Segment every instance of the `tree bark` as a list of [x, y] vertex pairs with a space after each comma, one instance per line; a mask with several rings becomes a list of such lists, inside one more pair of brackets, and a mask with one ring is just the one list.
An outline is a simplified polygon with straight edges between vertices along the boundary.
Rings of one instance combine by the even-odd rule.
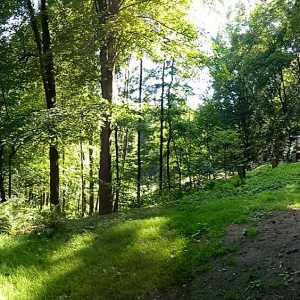
[[109, 214], [113, 212], [112, 176], [111, 157], [111, 108], [113, 93], [113, 77], [117, 54], [116, 49], [115, 32], [111, 29], [106, 27], [109, 21], [114, 16], [118, 14], [121, 2], [120, 0], [113, 0], [109, 1], [105, 0], [96, 0], [96, 9], [99, 16], [100, 27], [106, 29], [101, 31], [102, 44], [100, 50], [100, 56], [101, 76], [100, 80], [101, 84], [102, 98], [107, 101], [108, 107], [104, 117], [104, 122], [102, 126], [100, 139], [101, 143], [100, 156], [99, 181], [99, 208], [100, 214]]
[[[37, 50], [38, 52], [40, 67], [40, 72], [43, 82], [44, 89], [47, 107], [50, 110], [56, 107], [56, 88], [53, 55], [51, 48], [51, 39], [49, 29], [48, 2], [47, 0], [41, 0], [40, 9], [40, 13], [42, 32], [42, 38], [40, 35], [37, 19], [35, 15], [31, 0], [27, 0], [27, 7], [30, 18], [30, 22], [33, 32]], [[59, 157], [56, 138], [50, 137], [49, 157], [50, 169], [50, 204], [57, 208], [59, 207]], [[49, 128], [49, 132], [52, 137], [53, 130], [53, 128]]]
[[56, 143], [55, 145], [50, 145], [49, 153], [50, 167], [50, 204], [57, 208], [58, 208], [59, 204], [59, 156], [57, 148], [57, 147]]
[[116, 127], [115, 130], [115, 146], [116, 164], [116, 190], [114, 206], [114, 212], [117, 212], [119, 209], [119, 204], [120, 186], [120, 176], [119, 159], [119, 152], [118, 135], [118, 127]]
[[171, 90], [173, 85], [174, 77], [174, 66], [175, 62], [173, 58], [171, 68], [171, 80], [169, 86], [167, 98], [168, 104], [168, 114], [167, 112], [168, 129], [169, 129], [166, 149], [167, 169], [167, 177], [168, 187], [169, 193], [171, 189], [171, 185], [170, 166], [171, 144], [172, 140], [172, 120], [171, 111], [172, 107], [171, 98]]
[[45, 202], [45, 194], [43, 191], [40, 197], [40, 210], [44, 210], [43, 209]]
[[[107, 113], [106, 111], [105, 120], [101, 129], [100, 141], [101, 141], [100, 157], [99, 180], [99, 210], [100, 214], [108, 214], [113, 212], [112, 180], [111, 157], [111, 127], [110, 116], [111, 118], [110, 107], [109, 107]], [[107, 102], [109, 106], [112, 104], [113, 82], [113, 69], [110, 63], [108, 55], [110, 51], [109, 49], [110, 47], [105, 43], [101, 50], [100, 58], [101, 62], [101, 82], [102, 96]]]
[[65, 183], [66, 179], [65, 181], [65, 150], [63, 147], [62, 152], [62, 175], [63, 179], [62, 186], [62, 212], [66, 211], [65, 210], [66, 204], [65, 192], [66, 188]]
[[85, 186], [84, 169], [84, 155], [83, 146], [82, 135], [80, 138], [80, 161], [81, 179], [81, 212], [82, 216], [84, 216], [86, 212], [86, 201]]
[[89, 199], [89, 213], [91, 216], [94, 212], [94, 180], [93, 175], [94, 177], [93, 170], [93, 165], [94, 161], [93, 154], [93, 147], [92, 149], [93, 143], [93, 136], [91, 135], [89, 139], [89, 194], [90, 198]]
[[129, 132], [128, 128], [126, 128], [123, 142], [123, 148], [122, 159], [121, 172], [123, 176], [125, 169], [125, 164], [127, 156], [128, 150], [129, 136]]
[[179, 155], [178, 150], [176, 144], [174, 145], [175, 149], [176, 161], [178, 171], [179, 185], [179, 189], [181, 189], [182, 183], [182, 175], [181, 166], [181, 162], [180, 153]]
[[[286, 116], [288, 112], [288, 108], [287, 97], [285, 84], [284, 79], [283, 70], [281, 70], [280, 73], [280, 79], [282, 88], [280, 88], [280, 99], [281, 101], [283, 114]], [[283, 93], [283, 98], [281, 94], [281, 93], [281, 89]]]
[[6, 197], [4, 185], [3, 165], [3, 157], [4, 147], [0, 140], [0, 203], [6, 202]]
[[99, 208], [100, 214], [108, 214], [113, 212], [113, 205], [112, 184], [112, 180], [111, 157], [111, 143], [110, 139], [111, 133], [111, 124], [107, 117], [104, 123], [104, 125], [102, 128], [100, 140], [101, 140], [100, 159], [99, 182], [100, 193], [99, 196]]
[[159, 166], [159, 191], [160, 195], [162, 195], [163, 185], [163, 154], [164, 128], [164, 100], [165, 80], [165, 62], [163, 63], [162, 72], [162, 76], [161, 80], [162, 80], [161, 94], [160, 113], [160, 147]]
[[137, 205], [140, 206], [141, 202], [141, 171], [142, 167], [141, 158], [141, 131], [142, 103], [142, 93], [143, 73], [143, 61], [141, 58], [140, 63], [140, 67], [139, 86], [139, 119], [138, 123], [137, 140]]
[[14, 146], [11, 146], [10, 149], [10, 151], [8, 159], [8, 196], [10, 200], [12, 196], [12, 164], [13, 158], [16, 153], [16, 150]]

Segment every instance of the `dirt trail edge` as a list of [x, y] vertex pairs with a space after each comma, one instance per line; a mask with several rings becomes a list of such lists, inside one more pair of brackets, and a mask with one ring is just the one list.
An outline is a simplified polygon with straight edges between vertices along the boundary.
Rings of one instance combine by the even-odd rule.
[[279, 299], [289, 300], [296, 299], [300, 299], [300, 210], [290, 210], [271, 213], [257, 225], [257, 230], [252, 237], [245, 234], [247, 225], [233, 225], [229, 226], [227, 235], [224, 242], [230, 244], [234, 243], [238, 245], [238, 251], [216, 259], [210, 263], [209, 271], [198, 275], [189, 283], [156, 298], [157, 299], [219, 300], [241, 300], [264, 299], [268, 300]]

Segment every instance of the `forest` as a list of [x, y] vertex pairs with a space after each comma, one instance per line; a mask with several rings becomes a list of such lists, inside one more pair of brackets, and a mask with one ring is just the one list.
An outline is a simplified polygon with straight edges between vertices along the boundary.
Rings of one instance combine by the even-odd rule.
[[0, 0], [0, 300], [79, 299], [167, 299], [231, 300], [256, 299], [300, 299], [300, 213], [300, 0], [53, 0]]

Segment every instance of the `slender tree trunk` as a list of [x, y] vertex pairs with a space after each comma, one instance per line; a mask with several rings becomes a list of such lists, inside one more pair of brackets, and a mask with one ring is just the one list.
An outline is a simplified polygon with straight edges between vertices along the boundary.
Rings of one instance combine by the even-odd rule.
[[171, 146], [172, 137], [171, 120], [169, 123], [169, 132], [167, 141], [166, 150], [166, 155], [167, 171], [167, 175], [168, 189], [170, 193], [171, 187], [171, 181], [170, 168], [170, 164]]
[[193, 186], [193, 182], [191, 174], [191, 168], [192, 170], [190, 162], [189, 155], [190, 152], [187, 153], [186, 151], [185, 156], [185, 160], [187, 164], [188, 174], [190, 188], [191, 190]]
[[86, 201], [85, 186], [84, 169], [84, 157], [83, 144], [82, 137], [80, 137], [80, 157], [81, 175], [81, 210], [82, 216], [84, 216], [86, 212]]
[[298, 84], [300, 84], [300, 57], [299, 56], [300, 54], [298, 54], [296, 55], [297, 65], [297, 70]]
[[[291, 135], [290, 120], [288, 112], [289, 112], [288, 98], [286, 88], [286, 86], [284, 81], [284, 77], [283, 70], [281, 70], [280, 74], [281, 78], [283, 94], [284, 104], [283, 113], [284, 111], [284, 125], [286, 132], [286, 134], [289, 140], [291, 139]], [[290, 152], [290, 149], [287, 151]]]
[[[123, 137], [122, 152], [121, 163], [119, 179], [119, 194], [121, 191], [122, 185], [122, 179], [124, 175], [125, 169], [125, 165], [128, 151], [129, 137], [129, 132], [128, 128], [125, 128], [125, 133]], [[129, 92], [130, 78], [130, 74], [129, 69], [126, 75], [125, 75], [124, 94], [126, 101], [126, 103], [128, 103], [129, 97]], [[118, 204], [118, 209], [120, 209], [121, 203], [119, 199]]]
[[11, 146], [9, 155], [8, 160], [8, 196], [10, 200], [12, 196], [12, 165], [12, 161], [14, 156], [16, 152], [15, 147], [13, 146]]
[[118, 135], [118, 127], [116, 127], [115, 130], [115, 146], [116, 164], [116, 190], [114, 206], [114, 212], [117, 212], [119, 209], [119, 204], [120, 186], [120, 176], [119, 159], [119, 152]]
[[40, 206], [40, 210], [44, 209], [43, 208], [43, 195], [41, 194], [39, 198], [40, 198], [40, 204], [39, 202]]
[[[128, 129], [125, 129], [125, 133], [123, 139], [123, 145], [121, 161], [121, 165], [119, 171], [119, 193], [120, 195], [122, 184], [122, 177], [124, 176], [126, 159], [127, 159], [128, 146], [129, 138], [129, 133]], [[118, 203], [118, 210], [120, 210], [121, 204], [120, 200], [119, 198], [117, 205]], [[119, 148], [118, 147], [118, 152], [120, 152]], [[120, 166], [120, 163], [119, 164]]]
[[43, 191], [41, 195], [40, 206], [40, 210], [44, 210], [43, 209], [45, 202], [45, 194]]
[[4, 183], [3, 166], [3, 155], [4, 147], [0, 140], [0, 203], [2, 202], [6, 202], [6, 196], [5, 192]]
[[33, 187], [31, 187], [29, 191], [28, 197], [28, 201], [31, 205], [31, 203], [33, 199]]
[[66, 211], [65, 210], [66, 205], [65, 192], [66, 187], [65, 184], [65, 150], [63, 147], [62, 152], [62, 175], [63, 179], [62, 186], [62, 212]]
[[181, 163], [180, 154], [178, 154], [178, 151], [176, 146], [175, 144], [175, 149], [176, 161], [178, 172], [179, 184], [179, 188], [181, 188], [182, 184], [182, 178]]
[[162, 85], [161, 94], [160, 113], [160, 147], [159, 166], [159, 191], [160, 195], [162, 195], [163, 185], [163, 154], [164, 128], [164, 101], [165, 81], [165, 62], [163, 63], [162, 72]]
[[89, 139], [89, 180], [89, 192], [90, 196], [89, 201], [89, 213], [91, 216], [94, 212], [94, 180], [93, 175], [94, 177], [93, 170], [93, 165], [94, 161], [93, 154], [93, 136], [91, 135]]
[[[37, 21], [31, 0], [26, 0], [27, 7], [30, 17], [30, 22], [33, 32], [40, 63], [40, 72], [43, 82], [47, 108], [49, 111], [56, 107], [56, 88], [53, 55], [51, 48], [51, 39], [49, 29], [48, 2], [47, 0], [41, 0], [40, 5], [40, 16], [42, 31], [42, 35], [40, 35]], [[50, 202], [54, 207], [59, 208], [59, 157], [56, 138], [51, 137], [50, 140], [49, 154], [50, 172]], [[52, 137], [55, 131], [52, 124], [49, 128], [49, 133]]]
[[49, 153], [50, 167], [50, 201], [51, 205], [52, 205], [58, 209], [59, 205], [59, 156], [56, 143], [52, 145], [50, 145]]
[[45, 204], [47, 208], [49, 204], [49, 194], [47, 193], [45, 193]]
[[171, 68], [171, 81], [169, 85], [167, 100], [168, 102], [168, 114], [167, 112], [168, 127], [169, 131], [168, 132], [168, 136], [166, 149], [167, 169], [167, 177], [168, 187], [169, 193], [171, 189], [171, 185], [170, 166], [171, 144], [172, 140], [172, 123], [171, 108], [172, 110], [171, 90], [173, 85], [174, 77], [174, 66], [175, 62], [173, 58]]
[[[4, 145], [0, 139], [0, 203], [2, 202], [6, 202], [6, 196], [4, 184], [3, 166], [4, 162], [4, 156], [3, 158], [4, 152]], [[9, 117], [8, 112], [8, 108], [6, 100], [4, 89], [1, 88], [3, 102], [7, 117]], [[10, 173], [11, 168], [10, 163], [10, 158], [9, 161], [9, 178], [10, 178], [11, 171]], [[9, 194], [9, 200], [10, 198], [10, 192]], [[0, 106], [0, 110], [2, 107], [3, 106]]]
[[97, 193], [96, 202], [95, 207], [95, 211], [99, 211], [99, 193]]
[[142, 93], [143, 73], [143, 61], [141, 58], [140, 63], [140, 67], [139, 86], [139, 119], [138, 123], [137, 140], [137, 205], [140, 206], [141, 202], [141, 172], [142, 168], [141, 155], [141, 130], [142, 120], [141, 122], [142, 114]]
[[283, 70], [281, 70], [280, 73], [280, 77], [282, 88], [283, 96], [284, 97], [280, 96], [282, 101], [282, 109], [285, 116], [288, 112], [288, 108], [287, 97], [285, 84], [284, 79]]
[[128, 147], [129, 137], [129, 130], [127, 129], [126, 128], [123, 142], [123, 146], [122, 161], [122, 166], [121, 170], [122, 174], [124, 174], [126, 158], [127, 158]]
[[77, 212], [79, 216], [80, 212], [80, 208], [81, 204], [80, 206], [81, 202], [81, 193], [79, 193], [77, 203]]

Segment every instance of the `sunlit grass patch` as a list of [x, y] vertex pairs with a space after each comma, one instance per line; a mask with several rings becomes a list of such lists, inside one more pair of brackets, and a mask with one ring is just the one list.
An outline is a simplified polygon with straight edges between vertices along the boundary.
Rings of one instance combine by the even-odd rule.
[[[67, 222], [65, 227], [54, 234], [31, 234], [16, 236], [0, 235], [0, 295], [4, 300], [75, 299], [140, 299], [158, 290], [169, 286], [190, 277], [194, 271], [199, 270], [212, 257], [219, 256], [236, 249], [235, 245], [225, 246], [221, 241], [229, 224], [251, 222], [254, 229], [258, 216], [273, 210], [300, 209], [300, 164], [292, 164], [273, 169], [267, 166], [251, 172], [244, 185], [236, 185], [236, 177], [226, 181], [220, 181], [206, 190], [188, 194], [176, 202], [176, 206], [152, 210], [148, 209], [136, 210], [115, 218], [94, 218]], [[255, 238], [256, 232], [249, 234]]]
[[[10, 244], [11, 252], [7, 249], [6, 257], [13, 253], [17, 255], [14, 249], [22, 247], [22, 260], [15, 258], [8, 262], [5, 268], [1, 268], [0, 289], [6, 299], [57, 299], [61, 298], [80, 299], [87, 297], [91, 299], [130, 299], [141, 296], [146, 292], [160, 287], [171, 281], [176, 268], [175, 259], [182, 254], [185, 244], [185, 238], [177, 236], [175, 231], [167, 231], [165, 227], [168, 222], [168, 218], [163, 216], [137, 220], [131, 220], [115, 224], [109, 229], [100, 227], [94, 232], [75, 234], [71, 236], [56, 236], [52, 245], [52, 240], [46, 240], [41, 237], [35, 237], [27, 241], [26, 245], [23, 245], [23, 236], [18, 244], [18, 238], [14, 238], [16, 243], [9, 237], [4, 237]], [[31, 251], [26, 251], [26, 247]]]

